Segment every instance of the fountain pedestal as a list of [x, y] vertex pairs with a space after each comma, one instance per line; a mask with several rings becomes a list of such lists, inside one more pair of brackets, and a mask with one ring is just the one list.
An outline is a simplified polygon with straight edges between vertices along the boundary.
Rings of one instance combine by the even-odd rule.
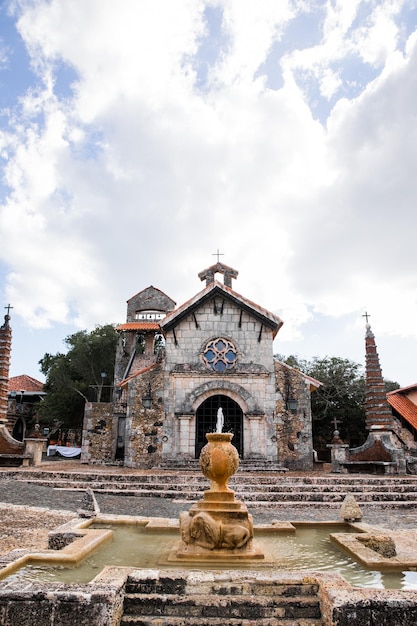
[[253, 520], [245, 504], [235, 498], [234, 491], [228, 487], [228, 480], [237, 470], [239, 463], [238, 452], [231, 443], [232, 433], [211, 433], [206, 435], [208, 443], [202, 450], [200, 457], [200, 465], [203, 473], [211, 482], [210, 489], [204, 492], [204, 498], [192, 506], [188, 512], [180, 513], [180, 528], [182, 541], [176, 552], [176, 559], [194, 561], [246, 561], [263, 559], [264, 555], [253, 540]]

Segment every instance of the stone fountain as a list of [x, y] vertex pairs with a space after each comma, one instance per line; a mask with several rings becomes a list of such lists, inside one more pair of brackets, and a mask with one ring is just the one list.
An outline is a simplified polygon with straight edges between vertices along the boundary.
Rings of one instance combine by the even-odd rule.
[[253, 539], [253, 520], [245, 504], [235, 498], [235, 492], [228, 487], [228, 479], [235, 474], [239, 465], [238, 452], [231, 442], [233, 433], [222, 433], [224, 421], [223, 411], [220, 407], [217, 414], [216, 432], [206, 434], [207, 442], [200, 453], [200, 466], [204, 475], [211, 481], [210, 488], [204, 492], [203, 499], [193, 505], [188, 512], [180, 513], [180, 523], [181, 543], [175, 554], [175, 558], [184, 561], [209, 561], [228, 562], [232, 560], [245, 561], [264, 559], [264, 555]]

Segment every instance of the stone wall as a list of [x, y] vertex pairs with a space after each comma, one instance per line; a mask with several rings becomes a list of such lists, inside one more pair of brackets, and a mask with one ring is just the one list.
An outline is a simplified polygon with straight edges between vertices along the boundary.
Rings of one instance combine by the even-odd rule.
[[[313, 464], [312, 425], [310, 391], [309, 383], [301, 373], [283, 363], [275, 361], [276, 387], [276, 433], [279, 462], [290, 469], [295, 470], [312, 470]], [[296, 409], [292, 410], [287, 406], [290, 399], [296, 400], [297, 404]]]
[[[160, 462], [162, 455], [164, 419], [163, 392], [164, 388], [164, 374], [161, 366], [156, 364], [131, 380], [128, 385], [128, 408], [126, 428], [126, 439], [125, 466], [135, 468], [146, 468], [154, 466]], [[142, 400], [150, 392], [152, 403], [151, 408], [144, 408]]]
[[164, 312], [172, 311], [175, 306], [175, 302], [160, 290], [152, 286], [150, 286], [129, 299], [127, 305], [127, 322], [135, 321], [135, 315], [136, 311], [153, 310]]
[[[272, 420], [275, 408], [275, 381], [272, 348], [272, 330], [228, 299], [212, 298], [201, 305], [198, 310], [181, 320], [175, 329], [167, 332], [164, 367], [166, 372], [165, 405], [167, 442], [164, 447], [164, 454], [171, 456], [179, 453], [194, 456], [194, 446], [196, 422], [195, 412], [201, 402], [211, 395], [224, 394], [237, 402], [242, 410], [244, 418], [244, 456], [255, 455], [276, 460], [276, 447], [271, 439], [275, 435]], [[237, 359], [235, 367], [220, 373], [209, 369], [203, 360], [202, 356], [207, 343], [219, 336], [232, 342], [237, 351]], [[257, 450], [253, 440], [254, 425], [247, 419], [248, 415], [257, 416]]]
[[0, 584], [0, 623], [6, 626], [26, 625], [47, 626], [89, 626], [93, 625], [108, 626], [119, 626], [123, 608], [125, 576], [113, 568], [111, 580], [105, 580], [105, 575], [101, 574], [104, 583], [81, 585], [54, 583], [28, 583], [28, 581], [17, 581], [11, 587], [7, 580]]
[[202, 305], [194, 314], [186, 317], [175, 328], [175, 336], [172, 330], [167, 332], [166, 341], [166, 367], [171, 370], [175, 365], [188, 364], [193, 366], [197, 363], [204, 367], [201, 357], [205, 344], [211, 339], [222, 336], [233, 341], [238, 351], [238, 358], [237, 371], [245, 371], [245, 364], [256, 364], [263, 367], [268, 371], [273, 370], [272, 337], [272, 330], [231, 302], [226, 300], [222, 303], [218, 298], [209, 301]]
[[113, 461], [115, 449], [115, 442], [113, 424], [113, 403], [86, 403], [83, 424], [81, 462], [106, 463]]

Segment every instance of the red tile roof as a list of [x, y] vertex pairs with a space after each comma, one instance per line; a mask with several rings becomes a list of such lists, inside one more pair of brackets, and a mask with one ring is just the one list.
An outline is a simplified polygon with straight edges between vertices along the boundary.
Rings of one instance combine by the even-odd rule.
[[19, 375], [21, 376], [10, 377], [8, 385], [8, 389], [9, 393], [13, 391], [19, 392], [23, 390], [27, 393], [43, 393], [43, 389], [44, 385], [43, 383], [27, 375]]
[[406, 396], [402, 394], [389, 393], [387, 396], [387, 399], [392, 408], [400, 414], [413, 428], [417, 430], [417, 406]]
[[413, 390], [417, 389], [417, 383], [415, 383], [415, 384], [400, 388], [394, 390], [388, 393], [387, 395], [402, 393], [413, 391]]
[[120, 325], [116, 327], [116, 330], [121, 331], [133, 330], [144, 331], [156, 331], [160, 330], [160, 326], [158, 322], [129, 322]]

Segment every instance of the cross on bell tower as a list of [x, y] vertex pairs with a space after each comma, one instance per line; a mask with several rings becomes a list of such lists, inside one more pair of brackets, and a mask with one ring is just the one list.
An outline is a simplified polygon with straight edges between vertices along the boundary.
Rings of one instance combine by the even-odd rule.
[[218, 251], [211, 256], [217, 256], [217, 263], [204, 270], [198, 274], [200, 280], [206, 280], [206, 286], [214, 282], [216, 273], [220, 273], [224, 275], [223, 281], [225, 286], [231, 288], [232, 286], [232, 279], [236, 279], [238, 275], [238, 272], [232, 268], [224, 264], [219, 261], [220, 256], [224, 256], [224, 254], [219, 252], [219, 249], [216, 250]]

